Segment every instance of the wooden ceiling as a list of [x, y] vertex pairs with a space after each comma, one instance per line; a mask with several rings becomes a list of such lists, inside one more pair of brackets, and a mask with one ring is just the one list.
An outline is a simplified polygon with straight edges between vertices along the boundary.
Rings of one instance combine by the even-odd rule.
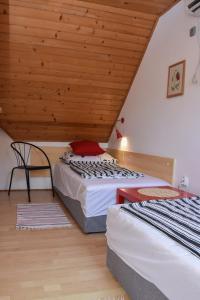
[[96, 140], [100, 142], [108, 141], [111, 131], [124, 102], [132, 82], [151, 36], [154, 27], [160, 15], [178, 1], [172, 0], [91, 0], [84, 1], [69, 0], [0, 0], [0, 106], [4, 110], [0, 117], [0, 126], [14, 139], [22, 140], [63, 141], [83, 138]]

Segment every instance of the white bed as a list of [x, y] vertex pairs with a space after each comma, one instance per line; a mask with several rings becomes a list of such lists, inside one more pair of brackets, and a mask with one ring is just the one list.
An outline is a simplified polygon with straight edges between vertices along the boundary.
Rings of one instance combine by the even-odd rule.
[[[117, 188], [124, 187], [133, 187], [156, 186], [164, 186], [169, 185], [166, 181], [153, 177], [146, 175], [142, 177], [135, 179], [83, 179], [77, 174], [67, 165], [62, 162], [60, 162], [55, 165], [54, 172], [54, 185], [60, 196], [65, 199], [64, 203], [67, 204], [69, 198], [72, 204], [72, 200], [78, 202], [81, 208], [84, 218], [92, 218], [97, 217], [106, 216], [108, 208], [116, 203], [116, 192]], [[105, 231], [105, 223], [103, 231]], [[93, 232], [92, 228], [91, 231], [86, 232]], [[76, 219], [76, 215], [73, 214]]]
[[73, 171], [69, 166], [61, 162], [56, 165], [54, 171], [54, 184], [57, 189], [62, 192], [62, 194], [76, 200], [80, 201], [83, 212], [86, 217], [98, 216], [107, 214], [107, 208], [116, 203], [116, 189], [122, 187], [132, 187], [155, 186], [165, 186], [170, 184], [160, 179], [146, 175], [142, 177], [135, 179], [112, 179], [108, 178], [104, 179], [84, 179]]
[[[133, 270], [143, 278], [154, 285], [165, 295], [167, 299], [174, 300], [200, 300], [200, 263], [199, 259], [173, 240], [151, 226], [120, 209], [120, 204], [109, 209], [107, 219], [107, 232], [106, 234], [109, 252], [110, 250], [115, 254], [117, 258], [123, 262], [125, 267], [127, 266]], [[115, 267], [115, 275], [117, 278], [119, 274]], [[113, 262], [108, 262], [109, 265], [111, 270]], [[127, 286], [125, 282], [125, 286], [130, 290], [130, 282]], [[153, 299], [164, 299], [155, 296]], [[137, 299], [151, 299], [146, 297]], [[114, 264], [117, 264], [115, 260]]]

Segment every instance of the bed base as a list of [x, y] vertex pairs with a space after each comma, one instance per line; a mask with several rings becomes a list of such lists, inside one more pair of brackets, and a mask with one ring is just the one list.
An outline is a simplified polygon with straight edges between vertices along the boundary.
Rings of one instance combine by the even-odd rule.
[[132, 300], [168, 300], [164, 294], [153, 284], [145, 279], [125, 263], [123, 261], [119, 256], [108, 247], [107, 250], [107, 265], [110, 270], [114, 276], [120, 283]]
[[58, 189], [54, 188], [60, 199], [61, 199], [65, 206], [78, 224], [84, 233], [95, 233], [106, 232], [106, 220], [107, 216], [106, 215], [91, 217], [86, 217], [83, 212], [79, 201], [78, 200], [74, 200], [69, 197], [63, 195]]

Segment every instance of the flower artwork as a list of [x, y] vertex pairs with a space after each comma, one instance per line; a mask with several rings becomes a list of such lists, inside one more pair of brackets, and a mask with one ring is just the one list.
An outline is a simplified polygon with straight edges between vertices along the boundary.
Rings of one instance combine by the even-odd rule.
[[173, 65], [169, 66], [168, 76], [168, 80], [167, 95], [168, 98], [177, 96], [182, 95], [184, 94], [184, 90], [185, 72], [185, 60], [183, 61], [181, 61]]

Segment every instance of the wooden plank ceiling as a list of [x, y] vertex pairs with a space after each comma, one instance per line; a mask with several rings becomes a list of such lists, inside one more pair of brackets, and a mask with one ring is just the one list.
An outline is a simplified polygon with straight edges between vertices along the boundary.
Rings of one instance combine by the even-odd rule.
[[0, 125], [13, 139], [24, 140], [63, 141], [82, 138], [106, 142], [123, 104], [151, 36], [152, 31], [160, 15], [177, 1], [173, 0], [89, 0], [85, 1], [69, 0], [0, 0], [0, 106], [4, 110], [0, 117]]

